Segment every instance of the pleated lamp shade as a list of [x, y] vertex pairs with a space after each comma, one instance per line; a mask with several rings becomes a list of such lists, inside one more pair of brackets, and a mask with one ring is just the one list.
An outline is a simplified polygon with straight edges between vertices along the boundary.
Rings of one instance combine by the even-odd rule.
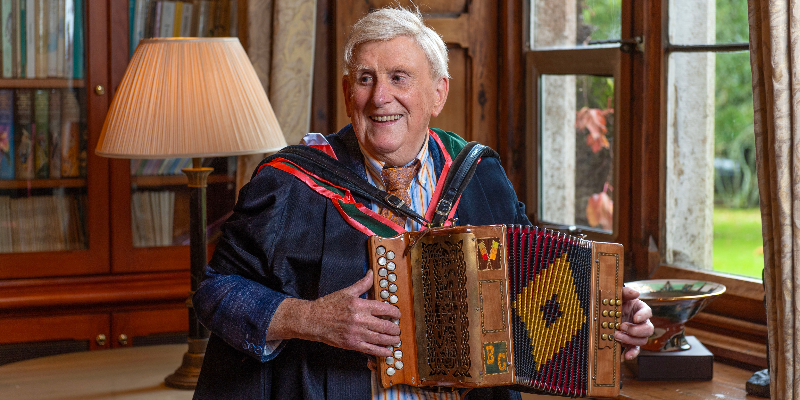
[[136, 49], [108, 112], [96, 150], [97, 155], [116, 158], [167, 158], [187, 157], [197, 158], [274, 152], [287, 145], [265, 92], [238, 38], [159, 38], [142, 40]]

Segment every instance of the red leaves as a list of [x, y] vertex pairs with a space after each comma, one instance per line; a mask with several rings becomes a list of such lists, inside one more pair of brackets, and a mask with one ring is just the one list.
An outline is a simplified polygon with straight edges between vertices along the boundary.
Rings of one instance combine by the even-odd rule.
[[589, 130], [586, 139], [586, 143], [592, 150], [595, 154], [603, 148], [609, 148], [609, 143], [606, 137], [607, 132], [606, 121], [606, 115], [613, 113], [613, 109], [602, 110], [593, 108], [583, 107], [576, 114], [576, 128], [580, 131]]
[[586, 210], [586, 216], [590, 226], [595, 227], [600, 226], [602, 229], [610, 231], [613, 229], [613, 201], [606, 192], [611, 188], [606, 182], [603, 192], [594, 194], [589, 198]]

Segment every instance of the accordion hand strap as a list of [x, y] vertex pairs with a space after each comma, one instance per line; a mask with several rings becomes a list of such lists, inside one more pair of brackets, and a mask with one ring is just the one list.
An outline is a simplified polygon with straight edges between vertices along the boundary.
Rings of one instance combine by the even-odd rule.
[[326, 153], [311, 146], [299, 145], [290, 145], [267, 159], [278, 158], [283, 158], [296, 163], [305, 169], [330, 182], [349, 189], [356, 194], [376, 202], [398, 214], [411, 218], [423, 225], [428, 226], [428, 221], [414, 211], [398, 197], [381, 190], [371, 184], [365, 179], [354, 172], [339, 161], [331, 157]]
[[430, 225], [432, 227], [440, 227], [444, 225], [454, 205], [469, 182], [474, 174], [479, 160], [483, 157], [490, 157], [499, 158], [499, 154], [490, 148], [473, 141], [466, 144], [455, 159], [445, 179], [444, 186], [440, 199], [436, 206], [436, 210]]

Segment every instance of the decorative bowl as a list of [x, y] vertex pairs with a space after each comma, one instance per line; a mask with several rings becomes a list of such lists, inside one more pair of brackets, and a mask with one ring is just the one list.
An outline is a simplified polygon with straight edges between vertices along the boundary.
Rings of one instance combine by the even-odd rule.
[[638, 291], [641, 299], [651, 307], [653, 315], [651, 319], [655, 329], [654, 333], [642, 349], [646, 350], [668, 352], [674, 351], [687, 350], [691, 348], [684, 335], [685, 323], [693, 317], [718, 296], [725, 292], [726, 288], [723, 284], [706, 281], [671, 279], [659, 279], [655, 280], [645, 280], [625, 283], [625, 286]]

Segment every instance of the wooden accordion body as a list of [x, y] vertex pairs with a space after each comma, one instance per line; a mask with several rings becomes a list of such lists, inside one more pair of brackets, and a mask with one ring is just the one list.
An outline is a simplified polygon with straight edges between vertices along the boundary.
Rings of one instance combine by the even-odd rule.
[[405, 233], [391, 238], [370, 237], [370, 261], [375, 277], [374, 288], [375, 298], [394, 304], [401, 310], [401, 342], [392, 348], [394, 355], [377, 361], [383, 387], [399, 384], [426, 387], [470, 388], [507, 385], [519, 391], [576, 397], [614, 397], [619, 394], [621, 345], [612, 338], [621, 321], [621, 291], [623, 275], [623, 247], [618, 244], [592, 242], [545, 229], [515, 225], [493, 225], [430, 229], [426, 231]]

